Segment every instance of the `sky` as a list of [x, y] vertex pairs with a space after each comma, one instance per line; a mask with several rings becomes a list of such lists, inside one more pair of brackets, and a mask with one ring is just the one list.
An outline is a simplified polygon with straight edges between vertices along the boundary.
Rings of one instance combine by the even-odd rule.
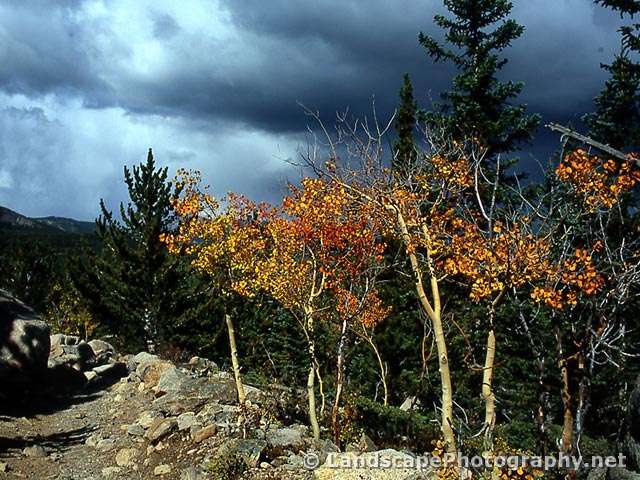
[[[277, 200], [285, 190], [287, 181], [296, 181], [301, 174], [286, 161], [297, 158], [310, 122], [299, 104], [320, 112], [330, 124], [336, 112], [348, 109], [357, 116], [370, 114], [373, 97], [379, 118], [392, 116], [404, 72], [411, 73], [419, 105], [429, 107], [449, 85], [454, 69], [442, 64], [433, 64], [416, 40], [420, 31], [441, 38], [432, 16], [445, 12], [441, 0], [136, 0], [1, 0], [0, 5], [0, 205], [30, 216], [67, 216], [88, 221], [96, 217], [101, 197], [113, 209], [127, 198], [122, 166], [142, 163], [150, 146], [159, 165], [168, 166], [172, 177], [177, 168], [200, 169], [216, 195], [235, 190], [257, 200]], [[527, 29], [505, 54], [510, 59], [502, 77], [527, 83], [520, 100], [547, 122], [575, 123], [593, 108], [592, 100], [607, 79], [599, 64], [609, 62], [619, 49], [619, 16], [585, 0], [514, 0], [512, 16]], [[557, 145], [557, 137], [541, 129], [537, 141], [523, 152], [526, 161], [541, 160]]]

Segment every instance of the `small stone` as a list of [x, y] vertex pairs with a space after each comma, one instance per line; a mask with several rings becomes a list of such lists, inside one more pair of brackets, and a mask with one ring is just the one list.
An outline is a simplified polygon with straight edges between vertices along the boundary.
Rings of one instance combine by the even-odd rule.
[[92, 435], [91, 435], [86, 439], [85, 444], [86, 445], [90, 447], [96, 447], [101, 438], [99, 434], [94, 434]]
[[7, 473], [9, 470], [8, 464], [3, 462], [0, 462], [0, 473]]
[[95, 380], [98, 376], [98, 374], [96, 372], [92, 371], [86, 371], [83, 373], [85, 377], [87, 382], [89, 382]]
[[158, 418], [163, 418], [162, 414], [152, 411], [144, 411], [138, 418], [136, 422], [140, 425], [145, 429], [149, 429]]
[[166, 464], [162, 464], [164, 465], [158, 465], [158, 466], [154, 468], [154, 475], [158, 476], [165, 475], [171, 473], [171, 466]]
[[115, 440], [109, 438], [107, 439], [102, 439], [97, 442], [96, 447], [98, 450], [103, 451], [108, 451], [114, 448], [115, 444]]
[[144, 436], [145, 434], [145, 429], [139, 424], [135, 423], [130, 425], [128, 425], [126, 430], [129, 435], [136, 436]]
[[211, 424], [193, 433], [192, 438], [195, 443], [199, 443], [215, 435], [217, 431], [217, 428], [215, 424]]
[[122, 467], [126, 467], [133, 466], [135, 462], [135, 460], [138, 455], [138, 450], [131, 448], [120, 449], [116, 455], [115, 459], [118, 466]]
[[156, 442], [164, 438], [177, 429], [177, 422], [175, 418], [170, 418], [166, 419], [157, 419], [147, 432], [146, 437], [152, 442]]
[[195, 413], [193, 412], [185, 412], [177, 417], [178, 431], [182, 431], [190, 429], [196, 422]]
[[43, 458], [47, 456], [45, 449], [42, 446], [36, 445], [28, 447], [26, 447], [23, 451], [23, 455], [27, 457], [39, 458]]

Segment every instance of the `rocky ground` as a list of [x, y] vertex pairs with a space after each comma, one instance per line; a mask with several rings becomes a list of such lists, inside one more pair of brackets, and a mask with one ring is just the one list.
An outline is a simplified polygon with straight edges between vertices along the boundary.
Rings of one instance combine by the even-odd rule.
[[[10, 414], [0, 417], [0, 478], [79, 480], [100, 479], [201, 479], [208, 478], [223, 480], [235, 478], [249, 480], [359, 478], [417, 478], [404, 475], [361, 475], [356, 471], [340, 473], [322, 468], [312, 472], [304, 468], [303, 458], [306, 453], [312, 453], [322, 460], [337, 448], [329, 441], [314, 442], [309, 436], [307, 427], [297, 424], [285, 426], [272, 414], [278, 410], [278, 395], [246, 385], [249, 407], [244, 411], [237, 405], [234, 382], [227, 372], [219, 372], [214, 363], [195, 357], [188, 365], [178, 366], [145, 353], [110, 363], [110, 368], [96, 367], [83, 373], [89, 380], [77, 392], [56, 398], [41, 398], [15, 406]], [[374, 450], [374, 446], [365, 439], [360, 445], [352, 445], [351, 450]]]
[[[341, 454], [330, 440], [317, 441], [310, 437], [308, 428], [300, 424], [305, 401], [294, 390], [275, 385], [257, 387], [245, 385], [246, 405], [239, 407], [234, 378], [209, 360], [194, 357], [186, 364], [178, 365], [148, 353], [120, 356], [108, 342], [100, 340], [86, 342], [74, 336], [49, 335], [49, 327], [37, 318], [32, 309], [0, 289], [0, 478], [73, 480], [128, 479], [300, 480], [416, 480], [423, 478], [414, 471], [328, 467], [327, 457], [334, 454], [334, 464], [340, 465], [345, 458], [397, 457], [404, 460], [410, 454], [393, 450], [376, 451], [375, 445], [365, 436]], [[310, 457], [316, 460], [311, 471], [303, 460]]]
[[[215, 478], [215, 466], [240, 456], [251, 468], [240, 477], [244, 479], [297, 479], [312, 478], [311, 474], [301, 467], [301, 457], [294, 454], [310, 446], [305, 427], [298, 425], [285, 429], [263, 417], [255, 402], [245, 415], [235, 403], [234, 385], [230, 377], [205, 360], [195, 359], [191, 366], [181, 368], [145, 353], [129, 359], [130, 373], [120, 379], [94, 380], [72, 395], [45, 403], [41, 398], [31, 405], [15, 405], [13, 414], [0, 417], [0, 477], [13, 478], [73, 480], [107, 478], [178, 478], [182, 479]], [[246, 423], [245, 418], [256, 423], [243, 439], [242, 426]], [[249, 397], [256, 401], [265, 394], [249, 386]], [[90, 373], [89, 378], [98, 379]]]

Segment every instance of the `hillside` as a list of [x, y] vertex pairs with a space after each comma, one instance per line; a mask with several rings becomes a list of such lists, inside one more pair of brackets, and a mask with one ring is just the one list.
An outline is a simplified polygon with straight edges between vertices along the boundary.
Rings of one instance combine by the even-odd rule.
[[53, 217], [53, 216], [37, 218], [28, 217], [0, 205], [0, 230], [6, 231], [30, 233], [71, 234], [89, 234], [95, 232], [95, 224], [92, 222], [80, 221], [62, 217]]

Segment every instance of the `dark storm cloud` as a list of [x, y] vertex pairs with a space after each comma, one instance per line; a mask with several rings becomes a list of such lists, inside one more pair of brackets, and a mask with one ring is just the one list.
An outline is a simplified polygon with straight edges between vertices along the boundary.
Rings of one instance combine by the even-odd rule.
[[[206, 32], [184, 32], [175, 18], [156, 6], [145, 20], [170, 61], [170, 67], [158, 76], [146, 76], [116, 68], [130, 53], [123, 38], [123, 48], [107, 52], [98, 50], [92, 36], [117, 36], [107, 21], [89, 23], [77, 21], [72, 13], [82, 3], [68, 1], [48, 10], [46, 21], [42, 22], [41, 2], [12, 2], [2, 8], [3, 39], [0, 87], [7, 92], [34, 95], [52, 92], [81, 95], [87, 106], [98, 107], [116, 105], [133, 112], [239, 122], [272, 132], [295, 131], [304, 127], [298, 101], [329, 115], [348, 106], [358, 114], [369, 110], [371, 99], [375, 94], [378, 109], [386, 115], [392, 111], [403, 71], [412, 73], [423, 105], [438, 96], [448, 84], [452, 68], [431, 63], [416, 41], [419, 30], [440, 36], [430, 20], [443, 9], [439, 1], [377, 1], [332, 0], [306, 2], [247, 0], [240, 2], [227, 0], [222, 4], [230, 12], [237, 48], [229, 50], [223, 41], [208, 38]], [[525, 36], [506, 53], [512, 60], [504, 76], [528, 82], [523, 99], [534, 109], [558, 118], [588, 105], [603, 80], [598, 64], [611, 58], [617, 42], [615, 30], [620, 19], [585, 0], [542, 0], [535, 2], [515, 1], [514, 16], [528, 28]]]
[[[442, 37], [432, 23], [433, 14], [444, 12], [441, 0], [314, 0], [293, 2], [289, 0], [184, 0], [178, 5], [171, 0], [5, 0], [0, 3], [0, 204], [26, 205], [29, 214], [74, 213], [89, 219], [100, 195], [114, 200], [122, 197], [121, 164], [141, 161], [147, 146], [157, 147], [158, 158], [173, 166], [192, 166], [215, 172], [214, 186], [221, 192], [231, 188], [262, 197], [272, 195], [288, 174], [276, 158], [291, 157], [308, 121], [297, 102], [322, 113], [326, 120], [348, 107], [354, 115], [370, 114], [372, 97], [381, 118], [392, 114], [404, 71], [411, 73], [420, 105], [428, 107], [450, 83], [453, 70], [449, 65], [433, 64], [416, 40], [419, 31]], [[513, 15], [527, 30], [505, 53], [510, 59], [502, 77], [527, 83], [520, 100], [548, 120], [576, 124], [583, 113], [592, 110], [592, 98], [601, 89], [605, 76], [598, 64], [610, 61], [619, 47], [619, 17], [585, 0], [515, 0]], [[542, 160], [556, 144], [555, 136], [543, 131], [531, 151]], [[82, 171], [81, 188], [70, 188], [74, 172]], [[56, 194], [35, 196], [31, 192], [40, 191], [48, 185]], [[64, 168], [51, 167], [62, 157]]]
[[82, 2], [70, 1], [53, 2], [37, 1], [9, 1], [0, 5], [0, 90], [10, 94], [17, 93], [33, 96], [54, 92], [65, 95], [78, 95], [90, 99], [91, 103], [104, 102], [105, 97], [111, 95], [110, 87], [101, 79], [87, 44], [83, 40], [84, 31], [81, 25], [77, 25], [73, 19], [73, 12]]

